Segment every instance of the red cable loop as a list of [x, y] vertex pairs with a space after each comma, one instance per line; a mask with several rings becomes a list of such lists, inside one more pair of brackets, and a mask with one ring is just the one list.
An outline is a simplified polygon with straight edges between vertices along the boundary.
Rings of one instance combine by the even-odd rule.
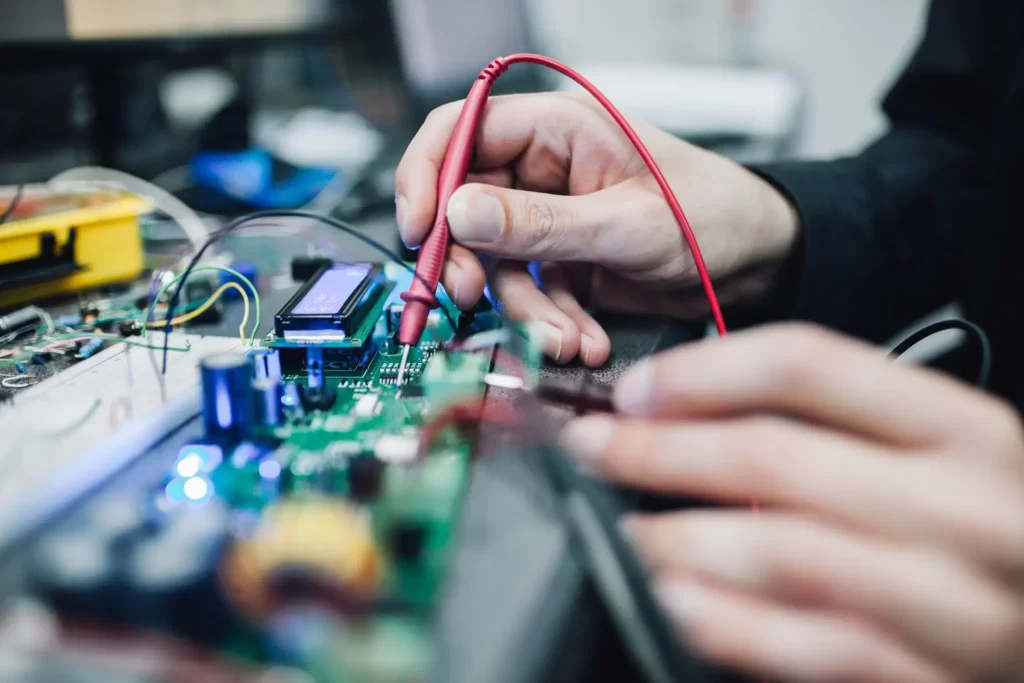
[[598, 88], [582, 75], [571, 68], [553, 59], [540, 55], [524, 53], [511, 55], [502, 59], [506, 68], [517, 63], [531, 63], [541, 65], [555, 70], [571, 79], [581, 86], [601, 104], [617, 123], [640, 155], [658, 184], [681, 230], [692, 255], [702, 285], [719, 335], [724, 337], [727, 333], [726, 326], [713, 285], [697, 241], [689, 222], [674, 192], [660, 168], [638, 135], [619, 110]]
[[[540, 55], [523, 53], [496, 59], [483, 69], [468, 94], [456, 125], [439, 175], [437, 210], [433, 227], [421, 248], [417, 264], [417, 277], [408, 291], [401, 296], [407, 303], [401, 322], [398, 341], [403, 344], [414, 345], [419, 342], [430, 310], [437, 306], [435, 292], [446, 258], [450, 239], [446, 210], [449, 199], [465, 180], [473, 154], [480, 119], [493, 82], [512, 65], [518, 63], [532, 63], [548, 67], [575, 81], [595, 98], [615, 120], [642, 158], [661, 189], [690, 250], [719, 335], [725, 337], [727, 331], [723, 315], [698, 243], [686, 216], [668, 181], [636, 132], [617, 108], [586, 78], [571, 68], [553, 59]], [[431, 284], [430, 290], [424, 282]]]

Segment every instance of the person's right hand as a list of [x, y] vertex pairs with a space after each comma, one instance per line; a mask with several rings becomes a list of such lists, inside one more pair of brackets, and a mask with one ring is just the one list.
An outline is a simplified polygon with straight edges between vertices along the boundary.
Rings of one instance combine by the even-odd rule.
[[[612, 118], [588, 96], [563, 92], [491, 98], [483, 116], [468, 184], [456, 192], [446, 208], [453, 241], [441, 281], [457, 305], [464, 309], [474, 306], [484, 292], [484, 272], [475, 252], [487, 252], [503, 259], [496, 274], [495, 293], [513, 319], [548, 324], [547, 354], [559, 363], [578, 356], [591, 368], [606, 362], [611, 349], [608, 336], [580, 304], [618, 310], [692, 317], [706, 313], [707, 306], [690, 252], [660, 190], [646, 166]], [[798, 217], [789, 202], [767, 182], [726, 158], [700, 149], [646, 124], [635, 122], [636, 129], [672, 185], [692, 225], [722, 303], [753, 299], [768, 293], [798, 237]], [[410, 246], [420, 245], [434, 223], [438, 175], [462, 102], [435, 109], [409, 146], [396, 174], [396, 211], [402, 239]], [[537, 261], [540, 286], [527, 267]]]

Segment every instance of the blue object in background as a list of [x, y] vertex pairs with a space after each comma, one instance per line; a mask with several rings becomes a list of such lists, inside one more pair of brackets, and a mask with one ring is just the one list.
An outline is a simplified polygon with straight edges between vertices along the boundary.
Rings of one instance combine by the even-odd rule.
[[274, 182], [274, 158], [265, 150], [255, 148], [236, 152], [199, 152], [190, 161], [190, 173], [198, 185], [262, 209], [301, 207], [313, 200], [340, 172], [337, 168], [296, 168], [289, 178]]
[[[258, 277], [258, 270], [256, 266], [253, 262], [246, 260], [240, 260], [232, 263], [228, 266], [248, 279], [258, 291], [259, 290]], [[235, 282], [241, 286], [243, 290], [250, 294], [247, 285], [232, 274], [224, 271], [220, 271], [219, 278], [219, 287], [230, 282]], [[222, 296], [229, 299], [240, 299], [241, 295], [236, 289], [232, 288], [225, 292]]]

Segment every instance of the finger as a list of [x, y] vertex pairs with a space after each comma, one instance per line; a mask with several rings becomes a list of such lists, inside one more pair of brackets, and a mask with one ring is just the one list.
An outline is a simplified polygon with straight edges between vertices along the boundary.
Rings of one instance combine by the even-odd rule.
[[936, 666], [904, 648], [884, 633], [858, 621], [834, 615], [786, 607], [727, 588], [707, 585], [684, 579], [672, 578], [658, 581], [656, 592], [663, 607], [679, 628], [686, 642], [701, 655], [716, 663], [758, 675], [795, 682], [834, 683], [952, 683]]
[[[1009, 408], [949, 378], [918, 368], [892, 365], [881, 358], [877, 350], [813, 327], [801, 325], [778, 325], [698, 344], [687, 345], [652, 359], [631, 370], [616, 387], [615, 400], [621, 411], [635, 415], [669, 415], [706, 416], [760, 411], [785, 413], [906, 446], [968, 443], [971, 453], [989, 448], [1006, 449], [1005, 434], [1014, 430], [1013, 446], [1020, 444], [1018, 420]], [[979, 433], [994, 430], [996, 435], [979, 442]], [[989, 430], [979, 430], [977, 425], [986, 425]]]
[[661, 492], [725, 501], [744, 502], [750, 499], [813, 511], [875, 529], [891, 528], [883, 514], [902, 508], [907, 490], [917, 484], [913, 460], [895, 460], [869, 444], [780, 418], [741, 418], [704, 422], [655, 422], [593, 415], [570, 422], [561, 435], [561, 444], [589, 470], [618, 483]]
[[[403, 194], [396, 194], [396, 220], [403, 243], [410, 248], [418, 247], [426, 237], [433, 224], [433, 214], [427, 219], [422, 210], [423, 201], [418, 202], [411, 211], [408, 198]], [[466, 182], [506, 188], [511, 188], [514, 184], [514, 177], [510, 168], [500, 168], [486, 171], [468, 173]]]
[[[467, 247], [518, 260], [579, 261], [620, 266], [634, 261], [648, 263], [654, 257], [648, 251], [663, 248], [638, 239], [633, 231], [623, 229], [620, 219], [625, 211], [623, 201], [635, 203], [637, 199], [627, 199], [620, 188], [612, 188], [582, 196], [566, 196], [468, 183], [455, 192], [448, 204], [447, 215], [453, 239]], [[612, 225], [617, 225], [617, 230], [607, 229]]]
[[757, 417], [722, 419], [709, 422], [664, 422], [591, 416], [571, 422], [561, 434], [561, 444], [589, 470], [618, 483], [665, 493], [726, 502], [754, 501], [808, 512], [886, 537], [930, 543], [1019, 576], [1024, 575], [1024, 508], [1019, 481], [984, 469], [957, 467], [944, 460], [893, 457], [892, 452], [863, 440], [783, 418]]
[[995, 655], [992, 644], [1005, 642], [1013, 633], [1019, 609], [1014, 598], [959, 562], [937, 552], [882, 542], [794, 515], [771, 513], [755, 517], [745, 512], [703, 511], [631, 517], [624, 526], [628, 536], [655, 574], [693, 576], [761, 596], [764, 600], [859, 616], [908, 642], [917, 651], [931, 653], [931, 658], [972, 669]]
[[566, 363], [576, 357], [580, 349], [580, 331], [573, 319], [553, 303], [540, 289], [524, 263], [502, 262], [495, 278], [495, 291], [508, 315], [515, 320], [533, 323], [545, 337], [544, 348], [547, 355], [557, 363]]
[[441, 281], [451, 300], [462, 310], [468, 310], [474, 307], [483, 294], [485, 285], [485, 273], [479, 260], [473, 252], [454, 243], [449, 249], [449, 253], [443, 269]]
[[[576, 135], [578, 117], [586, 116], [601, 125], [608, 125], [588, 107], [580, 107], [578, 101], [555, 93], [525, 96], [489, 97], [478, 130], [473, 169], [492, 169], [510, 165], [536, 142], [538, 126], [544, 126], [547, 132], [543, 146], [558, 149], [562, 159], [561, 164], [537, 164], [521, 169], [536, 174], [541, 172], [546, 177], [529, 179], [543, 181], [538, 185], [545, 188], [555, 183], [546, 175], [560, 166], [564, 185], [572, 149], [569, 139]], [[436, 211], [436, 188], [437, 178], [464, 101], [447, 104], [432, 111], [410, 144], [396, 170], [396, 202], [399, 208], [399, 227], [404, 240], [411, 245], [420, 244], [432, 225]]]
[[436, 208], [436, 186], [441, 166], [457, 119], [464, 102], [460, 101], [447, 104], [432, 111], [406, 150], [396, 170], [396, 217], [401, 237], [407, 245], [414, 246], [421, 243], [432, 226]]
[[574, 321], [581, 332], [580, 351], [580, 358], [586, 366], [593, 368], [603, 365], [609, 358], [611, 351], [611, 342], [607, 334], [598, 322], [584, 310], [572, 291], [562, 264], [549, 263], [541, 266], [540, 277], [545, 293], [551, 301]]

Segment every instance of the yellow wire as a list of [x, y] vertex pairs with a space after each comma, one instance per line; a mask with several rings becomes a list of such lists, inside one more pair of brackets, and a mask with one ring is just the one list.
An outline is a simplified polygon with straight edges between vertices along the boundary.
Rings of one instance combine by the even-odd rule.
[[[230, 289], [238, 290], [242, 298], [244, 307], [242, 322], [239, 328], [239, 332], [243, 346], [246, 345], [245, 329], [250, 315], [250, 302], [247, 292], [236, 282], [227, 282], [213, 293], [209, 299], [196, 309], [186, 314], [173, 318], [170, 322], [172, 327], [180, 326], [200, 316], [213, 306], [226, 291]], [[154, 322], [149, 324], [149, 329], [156, 329], [161, 328], [166, 324], [162, 322]]]

